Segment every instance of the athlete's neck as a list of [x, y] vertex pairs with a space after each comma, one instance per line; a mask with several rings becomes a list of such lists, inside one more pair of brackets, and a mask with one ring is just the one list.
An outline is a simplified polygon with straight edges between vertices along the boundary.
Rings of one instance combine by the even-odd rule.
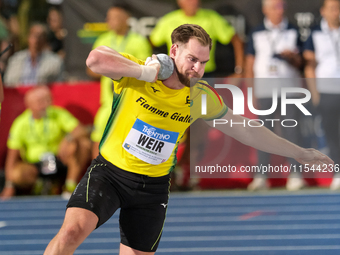
[[186, 86], [182, 84], [179, 80], [178, 76], [176, 72], [172, 72], [174, 73], [167, 79], [163, 81], [163, 84], [166, 86], [171, 89], [177, 89], [177, 90], [181, 89], [185, 87]]

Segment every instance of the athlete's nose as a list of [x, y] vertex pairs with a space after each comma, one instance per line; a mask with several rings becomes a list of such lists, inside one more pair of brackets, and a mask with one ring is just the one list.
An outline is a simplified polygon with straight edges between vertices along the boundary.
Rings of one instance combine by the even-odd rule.
[[203, 67], [204, 69], [204, 65], [202, 63], [197, 61], [193, 66], [193, 70], [198, 73], [199, 73], [199, 72]]

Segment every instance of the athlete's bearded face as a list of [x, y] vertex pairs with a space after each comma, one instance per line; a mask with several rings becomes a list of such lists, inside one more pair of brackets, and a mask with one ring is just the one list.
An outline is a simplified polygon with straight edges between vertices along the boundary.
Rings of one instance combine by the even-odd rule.
[[188, 87], [190, 86], [190, 80], [194, 84], [202, 77], [204, 73], [204, 69], [206, 64], [209, 59], [209, 46], [203, 46], [197, 39], [193, 38], [185, 44], [173, 44], [170, 51], [170, 56], [174, 59], [176, 72], [179, 79], [182, 84]]

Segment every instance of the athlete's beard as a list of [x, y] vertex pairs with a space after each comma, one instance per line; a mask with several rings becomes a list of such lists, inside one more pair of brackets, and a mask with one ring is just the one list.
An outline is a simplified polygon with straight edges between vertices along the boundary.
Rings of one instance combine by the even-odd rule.
[[194, 72], [193, 71], [194, 77], [190, 78], [192, 79], [189, 78], [185, 75], [179, 72], [176, 65], [175, 64], [175, 69], [180, 82], [187, 87], [190, 87], [191, 82], [192, 84], [196, 84], [197, 81], [201, 78], [198, 73]]

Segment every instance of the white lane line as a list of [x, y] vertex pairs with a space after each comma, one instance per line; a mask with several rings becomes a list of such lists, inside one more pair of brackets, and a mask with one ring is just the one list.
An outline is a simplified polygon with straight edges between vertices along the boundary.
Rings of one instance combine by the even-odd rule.
[[[167, 236], [162, 237], [161, 242], [202, 242], [225, 241], [240, 241], [277, 240], [309, 240], [336, 239], [340, 239], [340, 234], [307, 234], [303, 235], [256, 235], [234, 236], [188, 236], [166, 237]], [[8, 240], [0, 241], [0, 246], [4, 245], [8, 246], [13, 245], [31, 245], [48, 244], [51, 239], [31, 239], [27, 240]], [[88, 238], [82, 243], [91, 244], [116, 243], [120, 243], [120, 238]]]
[[0, 228], [7, 226], [6, 222], [4, 221], [0, 221]]

